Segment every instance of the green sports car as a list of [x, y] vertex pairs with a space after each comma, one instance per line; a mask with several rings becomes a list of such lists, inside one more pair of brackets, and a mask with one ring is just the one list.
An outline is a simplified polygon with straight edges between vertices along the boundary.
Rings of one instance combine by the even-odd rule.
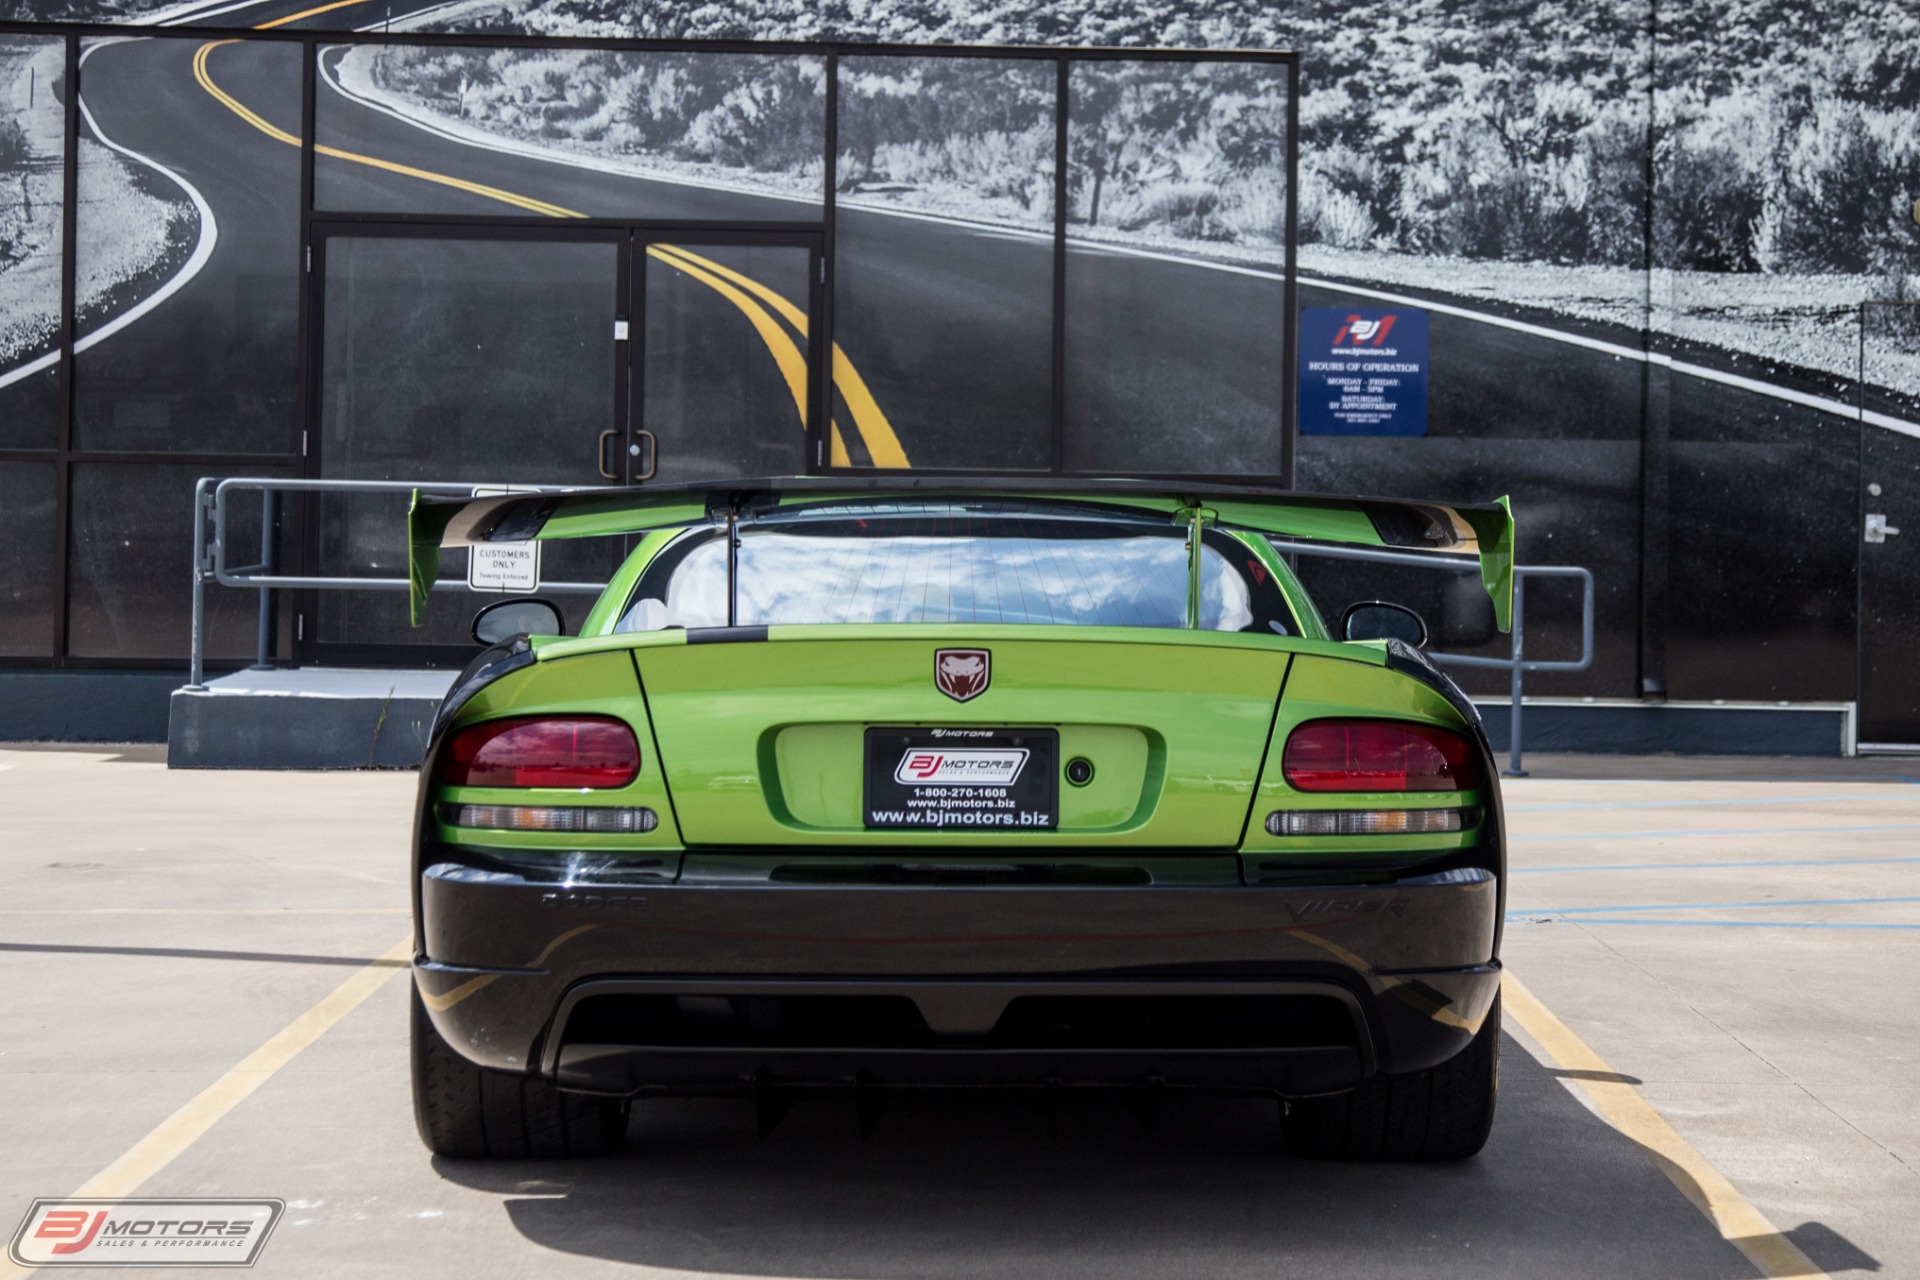
[[426, 1145], [446, 1156], [587, 1156], [619, 1146], [634, 1097], [739, 1090], [757, 1095], [765, 1122], [795, 1087], [851, 1085], [867, 1100], [894, 1086], [963, 1083], [1237, 1091], [1276, 1096], [1292, 1149], [1322, 1158], [1442, 1160], [1471, 1156], [1487, 1139], [1496, 1096], [1504, 852], [1497, 773], [1474, 706], [1422, 653], [1425, 625], [1397, 605], [1357, 604], [1331, 632], [1281, 552], [1308, 543], [1475, 555], [1503, 630], [1511, 597], [1513, 528], [1506, 502], [1462, 507], [1182, 482], [821, 477], [467, 499], [416, 498], [409, 528], [416, 623], [446, 547], [628, 534], [635, 546], [571, 638], [550, 603], [507, 599], [483, 609], [474, 633], [485, 645], [441, 705], [421, 775], [416, 827], [413, 1076], [417, 1121]]

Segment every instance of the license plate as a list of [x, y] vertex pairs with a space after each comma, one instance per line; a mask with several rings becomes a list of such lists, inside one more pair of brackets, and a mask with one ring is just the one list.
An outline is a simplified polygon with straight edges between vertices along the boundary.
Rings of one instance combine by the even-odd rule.
[[864, 825], [869, 828], [969, 831], [1050, 829], [1058, 826], [1057, 731], [1052, 729], [916, 729], [868, 728], [865, 737]]

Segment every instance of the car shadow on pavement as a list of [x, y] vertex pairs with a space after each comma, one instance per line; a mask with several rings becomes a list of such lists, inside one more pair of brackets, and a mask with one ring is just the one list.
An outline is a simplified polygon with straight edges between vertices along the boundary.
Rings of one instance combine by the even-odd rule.
[[662, 1100], [636, 1104], [626, 1150], [607, 1162], [521, 1164], [435, 1161], [442, 1177], [501, 1197], [510, 1221], [530, 1241], [557, 1252], [688, 1271], [815, 1277], [1044, 1275], [1100, 1277], [1372, 1275], [1750, 1278], [1754, 1268], [1684, 1199], [1643, 1150], [1591, 1113], [1511, 1038], [1503, 1044], [1501, 1104], [1492, 1139], [1479, 1158], [1450, 1166], [1332, 1165], [1293, 1158], [1282, 1145], [1274, 1103], [1255, 1099], [1170, 1097], [1147, 1129], [1119, 1096], [1068, 1092], [1050, 1117], [1029, 1092], [915, 1091], [893, 1095], [869, 1140], [861, 1142], [851, 1092], [803, 1096], [769, 1138], [759, 1139], [749, 1099]]

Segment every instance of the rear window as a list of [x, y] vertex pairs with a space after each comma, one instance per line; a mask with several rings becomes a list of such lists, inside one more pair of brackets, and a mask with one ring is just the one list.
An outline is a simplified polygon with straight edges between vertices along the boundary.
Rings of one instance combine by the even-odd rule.
[[[954, 507], [903, 511], [883, 509], [774, 518], [741, 527], [737, 621], [741, 625], [880, 623], [1015, 623], [1184, 628], [1188, 571], [1185, 529], [1165, 523], [1068, 515], [997, 512]], [[726, 625], [727, 570], [724, 528], [690, 531], [664, 549], [646, 569], [615, 629], [624, 632]], [[1201, 627], [1211, 630], [1297, 634], [1294, 618], [1271, 573], [1239, 541], [1212, 529], [1203, 538]]]

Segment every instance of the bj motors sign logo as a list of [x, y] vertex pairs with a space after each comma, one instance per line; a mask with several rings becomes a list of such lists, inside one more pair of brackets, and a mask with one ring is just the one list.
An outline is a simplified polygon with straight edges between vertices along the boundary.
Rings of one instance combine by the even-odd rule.
[[9, 1244], [8, 1255], [15, 1262], [26, 1267], [252, 1267], [285, 1206], [279, 1199], [123, 1199], [37, 1199]]

